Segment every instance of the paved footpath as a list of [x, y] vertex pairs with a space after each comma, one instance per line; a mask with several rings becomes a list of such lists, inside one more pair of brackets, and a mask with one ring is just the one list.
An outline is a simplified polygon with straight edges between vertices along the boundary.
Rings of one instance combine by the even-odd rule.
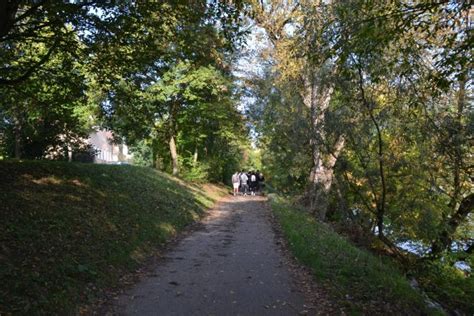
[[203, 228], [192, 233], [179, 242], [154, 269], [153, 273], [147, 276], [120, 297], [114, 307], [112, 313], [122, 315], [297, 315], [304, 310], [304, 297], [292, 280], [284, 253], [276, 243], [275, 236], [268, 218], [270, 210], [266, 206], [264, 197], [227, 197], [219, 203], [204, 222]]

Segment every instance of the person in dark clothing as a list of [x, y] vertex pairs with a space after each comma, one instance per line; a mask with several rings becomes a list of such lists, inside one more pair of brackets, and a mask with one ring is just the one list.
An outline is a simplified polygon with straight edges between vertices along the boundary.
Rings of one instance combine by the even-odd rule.
[[255, 195], [256, 193], [258, 184], [257, 175], [253, 170], [250, 174], [249, 178], [250, 182], [250, 187], [251, 195]]

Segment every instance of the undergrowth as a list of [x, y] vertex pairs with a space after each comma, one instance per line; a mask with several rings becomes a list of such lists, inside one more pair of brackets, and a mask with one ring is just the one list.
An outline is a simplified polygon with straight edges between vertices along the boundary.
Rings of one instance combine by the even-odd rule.
[[446, 308], [453, 312], [453, 314], [474, 315], [474, 275], [471, 274], [467, 276], [461, 271], [447, 263], [439, 261], [426, 262], [420, 267], [416, 273], [417, 280], [422, 288], [427, 292], [429, 296], [442, 304]]

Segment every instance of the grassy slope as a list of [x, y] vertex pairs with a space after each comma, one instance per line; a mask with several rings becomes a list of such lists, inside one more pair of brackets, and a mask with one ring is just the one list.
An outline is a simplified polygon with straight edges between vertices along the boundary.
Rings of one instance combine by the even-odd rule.
[[154, 247], [164, 242], [188, 224], [202, 216], [207, 208], [212, 205], [219, 192], [215, 187], [212, 195], [151, 169], [128, 166], [117, 166], [51, 162], [24, 162], [0, 161], [0, 314], [7, 312], [31, 314], [68, 313], [75, 311], [78, 303], [93, 298], [94, 288], [114, 285], [123, 272], [134, 267], [151, 252]]
[[411, 288], [407, 280], [396, 268], [367, 252], [357, 248], [348, 241], [316, 221], [306, 212], [300, 211], [278, 198], [272, 198], [272, 207], [294, 254], [301, 262], [312, 269], [318, 281], [323, 283], [338, 300], [341, 305], [351, 314], [378, 314], [383, 313], [411, 315], [430, 314], [437, 314], [432, 310], [427, 310], [420, 294]]

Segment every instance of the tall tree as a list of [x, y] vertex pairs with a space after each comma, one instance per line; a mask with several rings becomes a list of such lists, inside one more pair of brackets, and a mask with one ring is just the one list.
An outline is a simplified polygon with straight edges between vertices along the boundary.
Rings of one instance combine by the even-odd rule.
[[[379, 5], [358, 1], [333, 3], [333, 11], [337, 17], [326, 26], [332, 35], [326, 43], [338, 57], [338, 66], [345, 70], [340, 72], [353, 88], [344, 91], [351, 103], [361, 105], [351, 116], [361, 124], [370, 123], [368, 144], [373, 143], [368, 147], [360, 147], [365, 142], [352, 138], [349, 150], [353, 151], [365, 173], [361, 178], [354, 178], [353, 169], [346, 177], [356, 189], [355, 182], [366, 182], [370, 193], [363, 203], [373, 215], [379, 236], [387, 243], [392, 244], [385, 237], [385, 223], [393, 229], [405, 217], [400, 229], [412, 226], [415, 237], [426, 241], [435, 239], [434, 254], [448, 247], [456, 229], [472, 210], [469, 191], [469, 171], [463, 167], [468, 160], [466, 129], [467, 120], [459, 119], [466, 110], [463, 105], [463, 83], [468, 66], [469, 50], [464, 50], [468, 46], [467, 7], [462, 3], [433, 3], [427, 4], [393, 3], [389, 5]], [[399, 207], [407, 207], [410, 213], [423, 212], [426, 222], [411, 220], [400, 213]], [[412, 194], [428, 198], [424, 205], [432, 205], [429, 212], [419, 209], [425, 207], [409, 201], [413, 199]], [[409, 181], [399, 178], [403, 172], [399, 161], [409, 163], [403, 167], [409, 169], [414, 177]], [[439, 115], [440, 111], [455, 111], [450, 123]], [[429, 198], [418, 186], [433, 187]], [[436, 167], [432, 164], [441, 156], [450, 157]], [[411, 155], [415, 155], [423, 162], [415, 161]], [[426, 226], [433, 228], [427, 234]], [[448, 183], [440, 179], [450, 179]]]
[[[242, 123], [236, 112], [232, 97], [233, 91], [229, 69], [229, 63], [234, 39], [226, 38], [227, 27], [213, 15], [223, 13], [219, 11], [222, 7], [216, 7], [211, 4], [202, 2], [193, 6], [178, 6], [179, 10], [169, 10], [169, 21], [163, 24], [168, 38], [166, 42], [159, 42], [162, 46], [158, 47], [163, 53], [153, 57], [153, 51], [146, 48], [151, 58], [145, 58], [141, 64], [126, 65], [126, 76], [114, 79], [107, 74], [103, 77], [109, 81], [105, 85], [110, 87], [110, 103], [105, 105], [104, 109], [110, 125], [118, 134], [124, 136], [132, 143], [143, 138], [151, 138], [156, 158], [159, 154], [160, 158], [171, 163], [171, 172], [175, 175], [179, 174], [183, 164], [190, 168], [197, 165], [200, 150], [203, 155], [210, 154], [210, 147], [204, 141], [219, 133], [242, 133]], [[193, 153], [191, 162], [182, 154], [182, 150]], [[163, 147], [158, 144], [167, 144], [169, 154], [163, 154]], [[225, 120], [236, 120], [236, 125], [232, 127]], [[162, 15], [152, 15], [151, 19], [165, 19]], [[232, 137], [218, 137], [219, 140], [227, 139], [233, 143]]]
[[272, 1], [268, 3], [254, 3], [253, 17], [258, 25], [265, 29], [272, 44], [271, 56], [281, 74], [282, 80], [288, 80], [299, 83], [297, 89], [304, 105], [310, 110], [310, 137], [309, 144], [312, 155], [312, 166], [308, 176], [309, 183], [307, 192], [310, 202], [312, 211], [322, 220], [326, 219], [327, 205], [327, 198], [333, 183], [334, 166], [340, 153], [344, 146], [345, 140], [343, 133], [335, 136], [328, 135], [325, 126], [326, 114], [329, 108], [335, 87], [335, 77], [337, 69], [334, 59], [325, 51], [329, 48], [320, 40], [323, 33], [326, 19], [331, 19], [331, 12], [323, 2], [291, 1]]

